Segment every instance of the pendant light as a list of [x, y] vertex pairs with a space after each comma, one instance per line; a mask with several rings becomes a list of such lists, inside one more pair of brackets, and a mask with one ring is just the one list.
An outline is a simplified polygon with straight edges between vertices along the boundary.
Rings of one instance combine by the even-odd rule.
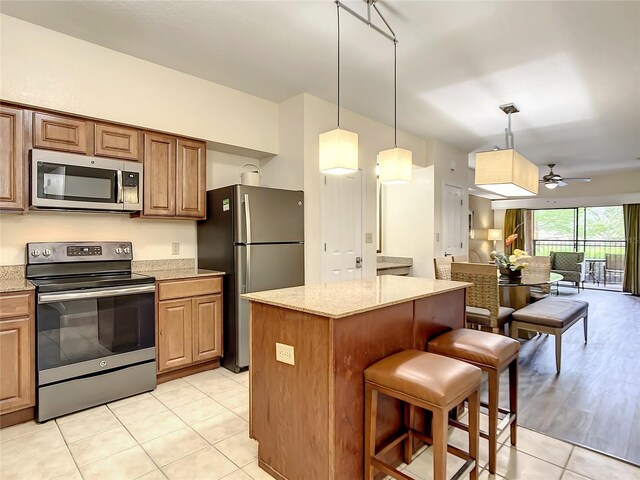
[[319, 167], [322, 174], [343, 175], [353, 173], [358, 170], [358, 134], [344, 129], [340, 128], [340, 5], [336, 2], [337, 12], [337, 128], [333, 130], [325, 132], [319, 135]]
[[394, 45], [394, 148], [379, 152], [379, 179], [382, 184], [400, 184], [410, 182], [412, 177], [412, 151], [397, 147], [397, 41], [394, 37], [393, 41]]
[[518, 196], [534, 196], [538, 194], [538, 184], [539, 168], [516, 150], [514, 146], [514, 138], [511, 128], [511, 114], [520, 112], [514, 104], [500, 105], [500, 109], [508, 115], [508, 127], [505, 131], [506, 148], [476, 153], [475, 182], [476, 186], [507, 197]]

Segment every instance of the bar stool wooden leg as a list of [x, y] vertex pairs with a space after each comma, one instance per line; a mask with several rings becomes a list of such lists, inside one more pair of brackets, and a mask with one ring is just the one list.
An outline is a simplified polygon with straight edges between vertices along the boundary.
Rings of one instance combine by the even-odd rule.
[[489, 412], [489, 461], [489, 470], [491, 474], [495, 474], [496, 470], [497, 456], [497, 437], [499, 398], [499, 375], [496, 369], [490, 369], [488, 372], [489, 398], [489, 402], [488, 406]]
[[404, 463], [408, 464], [411, 462], [413, 454], [413, 449], [414, 437], [412, 429], [414, 424], [415, 406], [405, 402], [403, 403], [404, 413], [404, 422], [406, 429], [407, 427], [408, 435], [404, 442]]
[[433, 451], [433, 458], [434, 480], [446, 480], [447, 451], [448, 439], [448, 412], [441, 410], [433, 410], [432, 427]]
[[365, 383], [365, 453], [364, 478], [367, 480], [374, 480], [374, 469], [371, 463], [371, 459], [375, 454], [376, 428], [378, 391], [374, 390], [370, 385]]
[[469, 412], [469, 456], [476, 460], [476, 466], [470, 473], [470, 480], [477, 480], [478, 476], [479, 450], [479, 414], [480, 404], [479, 391], [477, 390], [468, 398]]
[[519, 369], [518, 360], [517, 358], [509, 364], [509, 391], [510, 413], [514, 415], [515, 417], [510, 425], [510, 431], [511, 445], [515, 446], [517, 441], [517, 424], [518, 418], [517, 414], [518, 410], [518, 373]]

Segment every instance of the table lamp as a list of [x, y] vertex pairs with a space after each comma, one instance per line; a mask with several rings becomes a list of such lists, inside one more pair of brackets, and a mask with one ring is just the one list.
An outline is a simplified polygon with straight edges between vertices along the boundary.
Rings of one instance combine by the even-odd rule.
[[487, 241], [488, 240], [493, 241], [493, 249], [495, 252], [496, 245], [496, 241], [498, 240], [502, 240], [502, 230], [500, 229], [488, 229]]

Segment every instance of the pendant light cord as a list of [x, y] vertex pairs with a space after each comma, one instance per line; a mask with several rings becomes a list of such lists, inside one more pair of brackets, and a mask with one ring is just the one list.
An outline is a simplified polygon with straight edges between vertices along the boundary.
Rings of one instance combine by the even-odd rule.
[[397, 41], [395, 40], [393, 41], [394, 47], [394, 148], [397, 148]]
[[341, 72], [340, 68], [341, 64], [340, 49], [340, 5], [336, 2], [337, 12], [337, 125], [340, 129], [340, 76]]

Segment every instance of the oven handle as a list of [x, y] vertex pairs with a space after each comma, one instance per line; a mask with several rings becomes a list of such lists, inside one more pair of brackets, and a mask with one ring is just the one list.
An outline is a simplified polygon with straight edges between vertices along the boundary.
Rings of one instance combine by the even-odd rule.
[[155, 285], [143, 285], [145, 286], [122, 287], [98, 289], [94, 289], [82, 291], [49, 293], [38, 294], [38, 304], [44, 304], [65, 301], [100, 298], [130, 295], [155, 292]]

